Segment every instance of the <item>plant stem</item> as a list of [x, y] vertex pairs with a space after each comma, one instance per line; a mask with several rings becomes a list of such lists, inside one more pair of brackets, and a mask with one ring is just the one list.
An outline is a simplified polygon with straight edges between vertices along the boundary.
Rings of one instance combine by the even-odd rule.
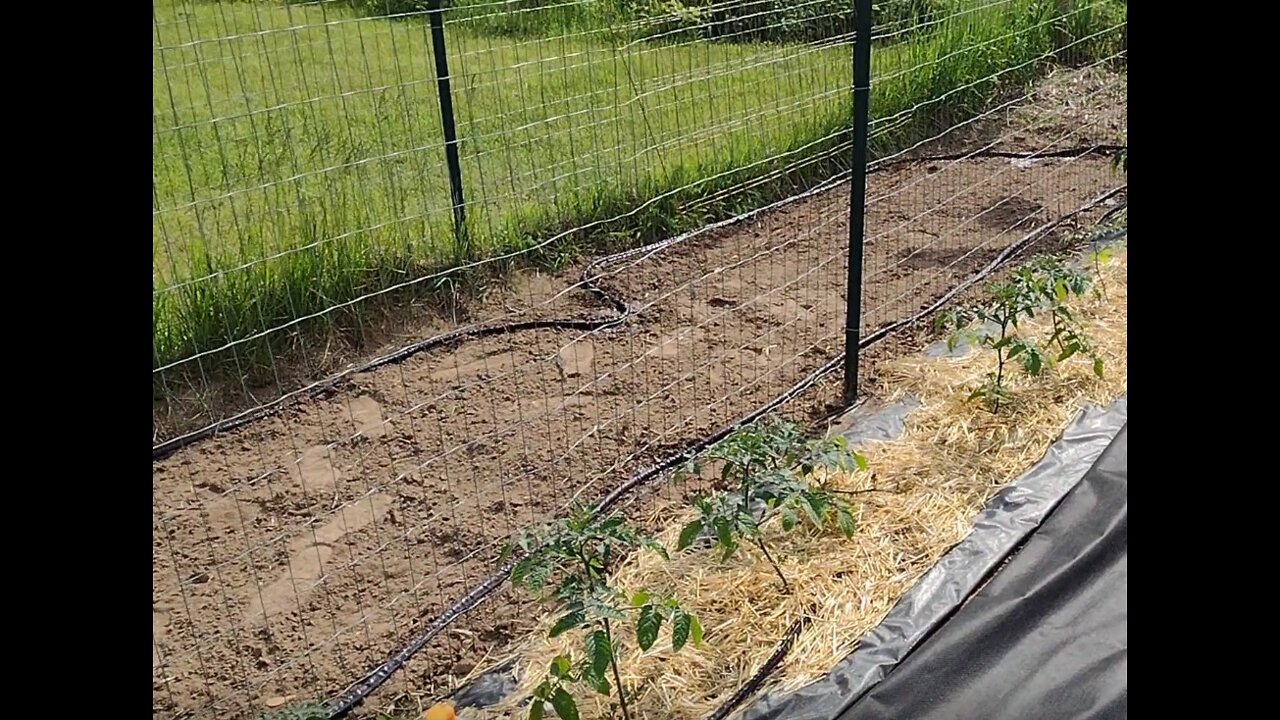
[[581, 544], [577, 548], [577, 553], [586, 573], [586, 577], [590, 585], [594, 588], [596, 579], [595, 574], [587, 557], [584, 549]]
[[1004, 348], [1000, 348], [998, 351], [998, 365], [996, 381], [997, 391], [996, 408], [999, 409], [999, 392], [1002, 388], [1003, 372], [1005, 363]]
[[614, 644], [611, 631], [611, 626], [608, 618], [604, 618], [603, 622], [607, 640], [610, 644], [610, 663], [618, 693], [619, 701], [624, 720], [631, 720], [625, 698], [625, 693], [617, 664], [616, 653], [616, 647]]
[[742, 492], [741, 509], [744, 514], [751, 514], [751, 497], [752, 489], [750, 469], [750, 463], [748, 462], [742, 467]]
[[[1002, 345], [997, 350], [998, 363], [995, 387], [995, 397], [993, 403], [993, 411], [998, 412], [1000, 408], [1000, 402], [1003, 389], [1003, 374], [1005, 362], [1004, 346]], [[1007, 334], [1008, 319], [1006, 318], [1001, 324], [1001, 330], [1000, 341], [1003, 342]]]
[[1105, 282], [1105, 278], [1102, 276], [1100, 256], [1101, 249], [1096, 242], [1093, 256], [1095, 273], [1095, 277], [1099, 283], [1100, 293], [1103, 299], [1108, 300]]
[[755, 539], [757, 545], [779, 578], [782, 584], [785, 593], [789, 595], [791, 591], [789, 584], [785, 576], [782, 572], [780, 568], [771, 556], [762, 538], [757, 536]]
[[[757, 534], [755, 542], [780, 579], [785, 593], [790, 594], [791, 592], [789, 584], [785, 576], [768, 551], [761, 537]], [[746, 471], [750, 466], [744, 467], [743, 484], [743, 510], [745, 514], [752, 515], [751, 503], [752, 486], [750, 476]], [[756, 532], [759, 533], [759, 522], [753, 522], [756, 528]]]

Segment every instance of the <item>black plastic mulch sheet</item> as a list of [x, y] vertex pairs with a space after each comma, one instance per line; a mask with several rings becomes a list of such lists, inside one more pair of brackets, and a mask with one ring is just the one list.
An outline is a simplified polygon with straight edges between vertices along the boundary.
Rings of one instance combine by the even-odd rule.
[[[1012, 485], [999, 493], [975, 520], [972, 532], [930, 569], [877, 626], [861, 640], [856, 651], [838, 663], [826, 677], [789, 694], [761, 694], [743, 713], [744, 720], [824, 720], [946, 718], [957, 720], [1107, 718], [1111, 714], [1053, 714], [1053, 707], [1010, 705], [1008, 712], [987, 706], [964, 707], [964, 698], [949, 698], [959, 705], [940, 705], [935, 715], [916, 707], [863, 706], [859, 703], [889, 702], [890, 696], [874, 694], [880, 685], [912, 683], [919, 703], [957, 689], [967, 678], [1019, 678], [1018, 672], [1034, 672], [1041, 661], [1014, 655], [1010, 662], [1031, 664], [1014, 669], [976, 665], [979, 656], [967, 648], [952, 649], [961, 666], [945, 669], [935, 663], [916, 673], [905, 667], [928, 644], [947, 637], [949, 623], [978, 611], [968, 608], [1002, 586], [993, 582], [978, 594], [979, 587], [1008, 560], [998, 579], [1013, 568], [1025, 568], [1035, 556], [1022, 553], [1009, 557], [1025, 542], [1027, 549], [1050, 541], [1061, 544], [1070, 560], [1070, 545], [1052, 535], [1046, 518], [1059, 517], [1055, 507], [1065, 513], [1051, 525], [1072, 542], [1098, 540], [1096, 524], [1082, 523], [1073, 531], [1061, 525], [1069, 521], [1064, 498], [1087, 494], [1098, 481], [1095, 466], [1106, 452], [1112, 463], [1120, 461], [1119, 499], [1109, 498], [1101, 513], [1120, 512], [1119, 536], [1108, 535], [1108, 542], [1118, 542], [1122, 554], [1127, 543], [1125, 518], [1127, 490], [1123, 485], [1126, 454], [1123, 429], [1128, 421], [1126, 396], [1108, 406], [1085, 409], [1039, 462]], [[1057, 625], [1074, 621], [1066, 616], [1082, 609], [1077, 606], [1062, 609], [1063, 616], [1048, 619], [1045, 628], [1030, 627], [1031, 615], [1048, 611], [1033, 603], [1000, 609], [996, 616], [982, 616], [999, 634], [1026, 631], [1036, 638], [1057, 627], [1057, 640], [1094, 633], [1091, 625]], [[1120, 634], [1104, 641], [1118, 644], [1122, 664], [1127, 640], [1124, 623], [1125, 586], [1118, 589], [1119, 625], [1110, 629]], [[1043, 565], [1032, 569], [1047, 583], [1066, 571], [1078, 582], [1093, 582], [1078, 569]], [[1003, 702], [997, 689], [985, 688], [994, 703]], [[1068, 595], [1087, 592], [1084, 587], [1061, 590]], [[1023, 679], [1007, 681], [1015, 694]], [[1121, 559], [1118, 578], [1124, 583], [1124, 566]], [[886, 684], [893, 677], [910, 677]], [[945, 682], [941, 673], [953, 673]]]
[[1024, 546], [994, 578], [886, 678], [839, 716], [839, 720], [1024, 720], [1106, 720], [1127, 718], [1127, 424], [1093, 467]]

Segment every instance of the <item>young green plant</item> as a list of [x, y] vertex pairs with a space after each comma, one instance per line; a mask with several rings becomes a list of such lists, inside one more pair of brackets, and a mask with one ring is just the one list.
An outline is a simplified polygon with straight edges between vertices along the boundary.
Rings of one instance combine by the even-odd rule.
[[1103, 246], [1097, 248], [1090, 253], [1090, 257], [1093, 263], [1094, 273], [1098, 283], [1098, 295], [1102, 298], [1107, 298], [1107, 291], [1105, 282], [1105, 278], [1102, 272], [1102, 266], [1110, 262], [1114, 255], [1114, 251], [1113, 247]]
[[850, 449], [842, 436], [820, 441], [808, 441], [799, 425], [775, 419], [745, 426], [712, 447], [708, 452], [685, 469], [686, 474], [700, 474], [702, 462], [720, 463], [720, 481], [729, 487], [718, 494], [693, 500], [700, 517], [683, 526], [678, 542], [678, 551], [689, 549], [704, 533], [711, 536], [725, 559], [732, 557], [744, 541], [755, 544], [778, 577], [785, 592], [791, 593], [790, 583], [768, 548], [761, 527], [773, 517], [780, 516], [784, 530], [789, 532], [806, 520], [821, 529], [833, 521], [847, 537], [853, 534], [855, 523], [852, 507], [833, 490], [810, 479], [816, 469], [852, 471], [866, 469], [867, 463], [862, 455]]
[[575, 663], [572, 654], [557, 656], [550, 664], [546, 678], [536, 687], [528, 716], [530, 720], [542, 719], [549, 703], [561, 720], [578, 720], [578, 703], [570, 688], [573, 684], [585, 684], [601, 695], [612, 696], [612, 688], [617, 687], [617, 703], [625, 720], [631, 720], [618, 666], [616, 622], [633, 626], [638, 646], [647, 652], [656, 642], [664, 622], [670, 621], [672, 650], [679, 652], [690, 641], [699, 646], [704, 632], [696, 616], [682, 608], [677, 600], [642, 590], [628, 596], [609, 582], [609, 569], [629, 552], [644, 549], [668, 558], [666, 549], [648, 536], [628, 526], [616, 517], [598, 517], [591, 509], [579, 508], [568, 518], [535, 530], [524, 530], [507, 552], [523, 552], [511, 575], [512, 583], [562, 608], [563, 613], [548, 632], [554, 638], [572, 630], [584, 634], [583, 658]]
[[[1058, 355], [1053, 359], [1053, 364], [1060, 363], [1077, 354], [1087, 355], [1091, 359], [1094, 373], [1100, 379], [1104, 374], [1104, 362], [1094, 348], [1083, 327], [1077, 320], [1068, 303], [1069, 299], [1082, 297], [1091, 292], [1097, 298], [1101, 298], [1101, 291], [1093, 286], [1093, 277], [1081, 269], [1068, 263], [1060, 256], [1045, 256], [1026, 265], [1027, 272], [1015, 275], [1015, 281], [1028, 283], [1030, 290], [1039, 296], [1043, 307], [1048, 309], [1051, 323], [1051, 332], [1046, 345], [1056, 347]], [[1096, 263], [1104, 262], [1105, 249], [1093, 254]]]
[[[964, 340], [996, 353], [997, 367], [970, 396], [970, 400], [982, 398], [994, 413], [1010, 398], [1005, 382], [1007, 365], [1016, 359], [1028, 376], [1036, 377], [1077, 353], [1092, 357], [1094, 374], [1103, 377], [1104, 363], [1068, 304], [1069, 298], [1082, 296], [1092, 288], [1092, 279], [1084, 272], [1067, 264], [1061, 257], [1052, 256], [1036, 260], [1016, 270], [1006, 282], [988, 284], [988, 300], [965, 307], [954, 309], [939, 317], [939, 329], [951, 331], [946, 342], [950, 351]], [[1019, 323], [1036, 317], [1037, 313], [1047, 314], [1050, 321], [1050, 332], [1043, 342], [1020, 331]]]

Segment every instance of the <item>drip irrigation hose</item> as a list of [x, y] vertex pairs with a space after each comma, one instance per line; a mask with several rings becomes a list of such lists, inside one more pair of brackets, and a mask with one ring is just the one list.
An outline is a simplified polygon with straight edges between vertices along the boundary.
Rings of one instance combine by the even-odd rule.
[[[573, 330], [585, 332], [603, 331], [622, 325], [637, 313], [637, 309], [611, 294], [599, 284], [599, 269], [640, 256], [653, 254], [708, 232], [739, 223], [765, 212], [828, 190], [846, 179], [838, 178], [802, 193], [684, 234], [621, 252], [596, 258], [583, 269], [579, 283], [613, 312], [612, 316], [597, 319], [581, 318], [536, 320], [501, 323], [481, 323], [433, 336], [344, 370], [328, 378], [199, 429], [153, 445], [153, 461], [160, 460], [183, 448], [219, 433], [234, 429], [267, 417], [300, 400], [325, 396], [339, 389], [352, 376], [402, 361], [417, 354], [491, 336], [534, 330]], [[873, 165], [867, 172], [880, 172], [900, 164], [952, 161], [991, 158], [1024, 159], [1078, 157], [1094, 154], [1113, 155], [1128, 146], [1094, 144], [1047, 152], [1022, 152], [987, 150], [974, 152], [899, 158]]]
[[409, 661], [419, 651], [457, 619], [481, 604], [507, 579], [517, 561], [513, 559], [509, 561], [499, 570], [484, 580], [463, 598], [437, 617], [425, 631], [381, 665], [352, 685], [339, 697], [328, 704], [328, 717], [332, 720], [344, 717]]
[[757, 692], [770, 675], [774, 672], [785, 658], [794, 643], [812, 621], [812, 616], [806, 615], [793, 623], [785, 636], [759, 670], [712, 714], [707, 716], [706, 720], [724, 720], [740, 705]]
[[[518, 560], [513, 558], [438, 617], [423, 633], [381, 665], [350, 686], [328, 705], [330, 720], [336, 720], [347, 715], [412, 658], [415, 654], [456, 620], [482, 603], [506, 580]], [[782, 394], [731, 424], [651, 466], [637, 471], [596, 505], [594, 513], [604, 512], [632, 491], [666, 471], [692, 458], [742, 426], [750, 423], [800, 395], [843, 364], [844, 355], [842, 351]], [[1033, 230], [998, 254], [992, 261], [931, 304], [908, 318], [886, 325], [864, 336], [858, 345], [860, 350], [871, 346], [900, 329], [928, 317], [963, 292], [991, 275], [1003, 264], [1034, 242], [1063, 223], [1092, 209], [1127, 190], [1127, 184], [1109, 190], [1074, 210]], [[760, 670], [707, 720], [722, 720], [748, 697], [755, 692], [784, 659], [794, 641], [811, 620], [807, 617], [797, 621]], [[618, 254], [629, 257], [659, 250], [674, 239]], [[1127, 230], [1112, 231], [1117, 238]], [[830, 416], [848, 411], [842, 408]]]
[[[1116, 206], [1100, 217], [1097, 224], [1104, 224], [1120, 213], [1127, 210], [1127, 201], [1120, 203]], [[1091, 238], [1092, 242], [1106, 241], [1099, 238]], [[1127, 233], [1127, 227], [1121, 234]]]
[[[1081, 146], [1052, 151], [1012, 151], [986, 150], [913, 157], [896, 158], [883, 165], [886, 167], [903, 162], [936, 162], [991, 158], [1026, 159], [1080, 157], [1093, 154], [1112, 156], [1128, 147], [1120, 145], [1096, 144], [1097, 145]], [[871, 165], [875, 168], [877, 164], [873, 161]]]

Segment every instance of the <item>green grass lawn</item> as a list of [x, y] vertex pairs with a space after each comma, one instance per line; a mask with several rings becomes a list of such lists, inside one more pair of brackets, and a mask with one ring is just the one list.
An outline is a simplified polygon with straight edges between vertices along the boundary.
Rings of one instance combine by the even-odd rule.
[[[626, 42], [599, 30], [546, 39], [493, 36], [463, 20], [447, 27], [471, 247], [460, 247], [454, 238], [437, 92], [426, 22], [417, 17], [398, 21], [357, 16], [340, 3], [290, 5], [261, 2], [214, 3], [158, 0], [153, 16], [153, 293], [154, 368], [243, 339], [240, 362], [269, 351], [263, 335], [273, 327], [464, 262], [521, 250], [564, 230], [613, 219], [570, 238], [553, 252], [572, 253], [607, 238], [648, 239], [771, 199], [846, 167], [841, 149], [851, 105], [851, 48], [847, 42], [824, 45]], [[899, 118], [876, 139], [882, 150], [899, 146], [982, 110], [997, 94], [1032, 79], [1056, 45], [1049, 2], [1010, 0], [985, 9], [956, 15], [907, 40], [875, 51], [873, 119]], [[1105, 39], [1086, 43], [1094, 56], [1113, 51], [1115, 16], [1091, 14], [1073, 32]]]

